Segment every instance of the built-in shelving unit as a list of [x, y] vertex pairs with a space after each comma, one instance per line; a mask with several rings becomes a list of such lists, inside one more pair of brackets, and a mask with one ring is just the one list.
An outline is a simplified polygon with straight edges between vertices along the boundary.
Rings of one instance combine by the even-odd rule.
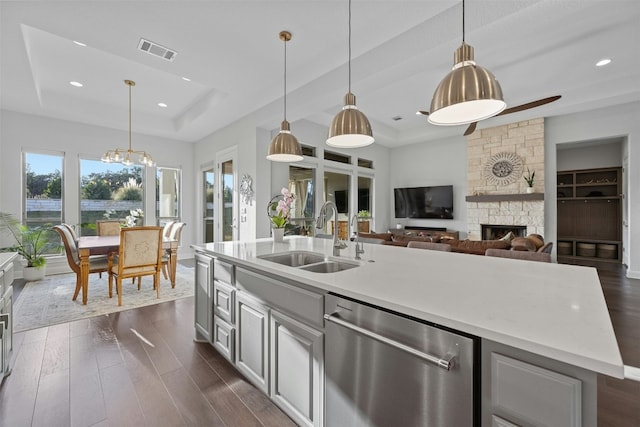
[[558, 262], [572, 264], [594, 265], [601, 262], [620, 263], [622, 254], [621, 227], [621, 168], [599, 168], [582, 170], [562, 171], [557, 173], [557, 248]]

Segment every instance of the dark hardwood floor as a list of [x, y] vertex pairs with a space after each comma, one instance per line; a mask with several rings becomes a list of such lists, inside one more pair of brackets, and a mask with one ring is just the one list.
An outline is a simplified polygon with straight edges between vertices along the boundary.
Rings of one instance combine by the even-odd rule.
[[6, 378], [0, 390], [0, 427], [40, 426], [295, 426], [293, 422], [266, 397], [249, 383], [209, 345], [193, 342], [193, 297], [180, 300], [19, 333], [15, 335], [12, 374]]
[[[0, 388], [0, 427], [38, 426], [186, 426], [280, 426], [295, 425], [270, 400], [248, 382], [208, 344], [193, 342], [193, 297], [175, 301], [15, 334], [12, 365], [13, 371]], [[640, 280], [627, 279], [621, 269], [599, 271], [602, 287], [625, 364], [640, 367]], [[598, 427], [640, 427], [640, 382], [598, 376]]]

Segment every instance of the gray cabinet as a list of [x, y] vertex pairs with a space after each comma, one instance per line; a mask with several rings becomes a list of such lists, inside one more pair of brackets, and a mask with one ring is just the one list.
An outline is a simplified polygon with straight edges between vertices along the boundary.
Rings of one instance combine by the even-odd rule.
[[244, 292], [238, 291], [236, 295], [236, 328], [237, 332], [236, 343], [236, 367], [241, 372], [257, 387], [268, 394], [269, 369], [268, 360], [269, 309], [264, 305]]
[[482, 364], [483, 426], [500, 427], [564, 426], [571, 427], [595, 427], [597, 423], [597, 378], [596, 374], [577, 367], [559, 362], [487, 340], [482, 341]]
[[12, 285], [14, 276], [13, 271], [13, 262], [17, 255], [16, 253], [2, 253], [0, 256], [0, 383], [10, 372], [10, 359], [13, 346], [13, 314], [12, 310], [13, 304], [13, 289]]
[[212, 325], [213, 321], [212, 314], [213, 276], [213, 268], [214, 258], [200, 253], [195, 253], [195, 290], [194, 294], [195, 302], [195, 330], [196, 340], [212, 342]]
[[270, 318], [270, 369], [271, 373], [270, 390], [271, 397], [298, 425], [313, 426], [323, 426], [323, 376], [324, 372], [323, 359], [323, 333], [273, 309]]

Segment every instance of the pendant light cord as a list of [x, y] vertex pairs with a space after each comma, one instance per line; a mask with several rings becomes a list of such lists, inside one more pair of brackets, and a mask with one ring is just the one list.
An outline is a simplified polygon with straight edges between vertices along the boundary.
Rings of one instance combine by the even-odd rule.
[[284, 104], [284, 119], [286, 122], [286, 115], [287, 107], [286, 103], [287, 87], [287, 41], [285, 37], [284, 42]]
[[351, 0], [349, 0], [348, 4], [349, 8], [348, 13], [348, 93], [351, 93]]
[[131, 94], [132, 88], [131, 90], [132, 85], [128, 83], [129, 89], [129, 148], [128, 153], [131, 153], [132, 149], [132, 143], [131, 145], [132, 135], [131, 136], [132, 111], [131, 113], [132, 107]]
[[466, 1], [462, 0], [462, 42], [464, 45], [465, 41], [465, 2]]

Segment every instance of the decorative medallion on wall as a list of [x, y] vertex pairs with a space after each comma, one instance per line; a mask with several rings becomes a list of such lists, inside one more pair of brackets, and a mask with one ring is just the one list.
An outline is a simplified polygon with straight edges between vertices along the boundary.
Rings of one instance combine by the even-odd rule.
[[249, 174], [244, 174], [241, 180], [240, 188], [240, 192], [242, 200], [245, 204], [250, 204], [254, 194], [252, 187], [252, 178]]
[[484, 174], [487, 180], [490, 184], [502, 186], [511, 184], [517, 181], [522, 176], [523, 170], [523, 162], [521, 157], [515, 153], [511, 152], [501, 152], [492, 156], [487, 162], [484, 167]]

